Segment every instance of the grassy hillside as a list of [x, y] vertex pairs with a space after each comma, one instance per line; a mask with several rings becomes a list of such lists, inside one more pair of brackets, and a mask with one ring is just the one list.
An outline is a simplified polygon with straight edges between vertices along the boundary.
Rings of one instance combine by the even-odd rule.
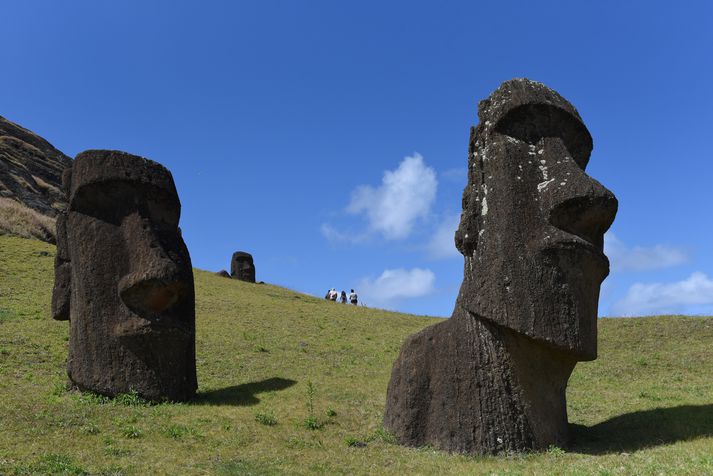
[[28, 238], [32, 238], [51, 243], [56, 243], [55, 231], [56, 225], [56, 219], [52, 217], [42, 214], [21, 203], [9, 198], [0, 197], [0, 235], [10, 235]]
[[390, 368], [404, 337], [438, 320], [330, 303], [270, 285], [250, 285], [196, 270], [199, 397], [195, 403], [148, 405], [131, 395], [112, 400], [65, 390], [68, 324], [49, 319], [54, 247], [37, 241], [0, 236], [0, 474], [397, 474], [713, 474], [713, 318], [666, 317], [642, 319], [600, 320], [600, 359], [578, 365], [570, 381], [567, 401], [576, 442], [567, 450], [552, 448], [547, 453], [480, 458], [451, 455], [429, 449], [407, 449], [394, 444], [380, 428]]

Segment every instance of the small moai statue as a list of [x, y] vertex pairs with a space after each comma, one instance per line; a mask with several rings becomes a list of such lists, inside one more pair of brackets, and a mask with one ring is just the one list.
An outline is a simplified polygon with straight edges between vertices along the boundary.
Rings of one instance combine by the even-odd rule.
[[256, 271], [252, 255], [246, 252], [238, 251], [233, 253], [231, 261], [231, 278], [247, 282], [255, 283]]

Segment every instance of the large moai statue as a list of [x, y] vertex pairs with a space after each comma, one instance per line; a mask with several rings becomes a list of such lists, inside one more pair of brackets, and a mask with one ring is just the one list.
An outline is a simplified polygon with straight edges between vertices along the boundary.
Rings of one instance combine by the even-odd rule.
[[111, 396], [132, 391], [147, 399], [184, 401], [194, 397], [197, 387], [195, 361], [195, 309], [194, 286], [190, 257], [179, 230], [180, 203], [171, 173], [159, 163], [118, 151], [91, 150], [80, 153], [62, 178], [69, 202], [68, 211], [59, 217], [52, 311], [54, 319], [70, 321], [68, 372], [71, 383], [78, 388]]
[[464, 257], [464, 278], [452, 317], [407, 338], [394, 365], [387, 393], [384, 423], [400, 443], [411, 446], [430, 445], [448, 451], [480, 454], [543, 449], [551, 445], [564, 446], [569, 441], [565, 394], [567, 381], [576, 363], [597, 358], [597, 310], [600, 284], [609, 273], [609, 263], [603, 252], [603, 236], [615, 217], [618, 202], [612, 193], [585, 173], [593, 142], [576, 109], [560, 95], [541, 84], [520, 78], [503, 83], [490, 97], [479, 104], [479, 125], [470, 131], [468, 183], [463, 194], [461, 222], [454, 241]]
[[256, 271], [252, 255], [246, 252], [238, 251], [232, 255], [231, 264], [231, 278], [247, 282], [255, 283], [256, 277]]

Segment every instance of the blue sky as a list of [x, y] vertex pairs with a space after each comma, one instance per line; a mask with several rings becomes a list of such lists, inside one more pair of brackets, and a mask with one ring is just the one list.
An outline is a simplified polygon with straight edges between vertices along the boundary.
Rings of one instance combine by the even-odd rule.
[[641, 315], [673, 312], [713, 314], [713, 244], [711, 239], [713, 88], [713, 4], [709, 2], [409, 2], [259, 1], [245, 2], [27, 1], [4, 4], [0, 114], [40, 134], [70, 156], [89, 148], [120, 149], [156, 160], [172, 170], [183, 206], [181, 224], [195, 267], [216, 271], [228, 267], [231, 253], [240, 249], [254, 254], [258, 279], [322, 297], [329, 287], [357, 290], [365, 304], [420, 314], [449, 316], [462, 276], [462, 261], [452, 243], [466, 173], [468, 129], [477, 122], [477, 103], [508, 78], [525, 77], [546, 83], [576, 105], [596, 143], [587, 172], [617, 194], [621, 207], [606, 244], [613, 271], [601, 290], [600, 315]]

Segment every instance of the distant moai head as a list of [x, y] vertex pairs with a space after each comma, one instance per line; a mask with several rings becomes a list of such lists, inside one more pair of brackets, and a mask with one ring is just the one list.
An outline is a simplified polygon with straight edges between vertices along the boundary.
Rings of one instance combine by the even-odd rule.
[[585, 173], [592, 147], [592, 139], [575, 108], [558, 94], [542, 84], [524, 79], [515, 79], [504, 83], [487, 99], [479, 104], [479, 126], [471, 130], [468, 182], [463, 194], [461, 222], [456, 234], [456, 246], [465, 257], [464, 278], [458, 303], [473, 314], [564, 351], [578, 360], [596, 359], [596, 324], [599, 287], [609, 271], [609, 263], [603, 252], [603, 236], [613, 221], [617, 208], [617, 201], [613, 194]]
[[237, 251], [232, 255], [231, 264], [231, 276], [232, 278], [248, 282], [255, 283], [255, 279], [256, 273], [253, 258], [251, 254], [245, 252]]
[[58, 219], [58, 247], [53, 298], [53, 318], [70, 320], [68, 372], [71, 381], [80, 388], [108, 395], [134, 391], [149, 399], [188, 400], [196, 392], [195, 351], [195, 305], [193, 277], [190, 258], [179, 229], [180, 204], [172, 176], [168, 170], [156, 162], [118, 151], [90, 150], [78, 155], [64, 181], [69, 200], [68, 212]]

